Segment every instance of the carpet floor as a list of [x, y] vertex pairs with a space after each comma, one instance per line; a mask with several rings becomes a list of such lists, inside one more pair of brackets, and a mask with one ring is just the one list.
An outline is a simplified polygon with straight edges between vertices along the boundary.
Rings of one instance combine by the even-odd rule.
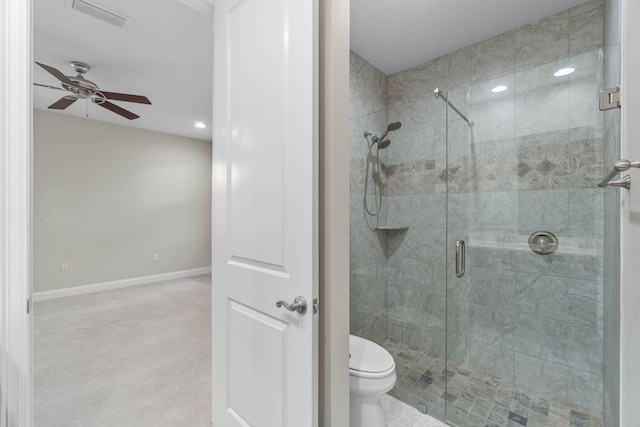
[[34, 303], [34, 415], [36, 427], [85, 427], [172, 426], [209, 427], [211, 412], [211, 275], [200, 276]]

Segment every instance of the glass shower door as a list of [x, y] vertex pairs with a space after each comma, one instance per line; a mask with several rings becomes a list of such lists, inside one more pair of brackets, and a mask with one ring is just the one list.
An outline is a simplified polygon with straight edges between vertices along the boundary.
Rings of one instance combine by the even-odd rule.
[[596, 94], [602, 78], [602, 50], [592, 49], [566, 58], [530, 66], [445, 93], [447, 162], [446, 166], [447, 230], [445, 406], [447, 422], [454, 426], [505, 425], [601, 425], [603, 408], [603, 348], [604, 190], [597, 187], [603, 168], [603, 114], [598, 109]]

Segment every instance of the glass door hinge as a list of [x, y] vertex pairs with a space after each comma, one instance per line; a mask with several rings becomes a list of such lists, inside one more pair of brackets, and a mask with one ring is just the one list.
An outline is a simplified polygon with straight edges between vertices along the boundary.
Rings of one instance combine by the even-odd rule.
[[599, 109], [602, 111], [608, 110], [616, 108], [621, 108], [620, 91], [620, 87], [616, 87], [612, 88], [604, 89], [599, 91]]

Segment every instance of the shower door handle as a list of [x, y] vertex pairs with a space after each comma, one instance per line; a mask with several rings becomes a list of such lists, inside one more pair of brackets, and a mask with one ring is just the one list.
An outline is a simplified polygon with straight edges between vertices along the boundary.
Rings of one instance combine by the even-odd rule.
[[465, 270], [465, 244], [464, 240], [456, 240], [455, 259], [455, 273], [457, 278], [463, 277]]

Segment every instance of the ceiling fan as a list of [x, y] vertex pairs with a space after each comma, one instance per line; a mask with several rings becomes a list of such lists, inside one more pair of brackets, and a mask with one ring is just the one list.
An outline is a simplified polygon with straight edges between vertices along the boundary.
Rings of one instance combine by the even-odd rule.
[[61, 88], [58, 87], [34, 83], [34, 85], [59, 90], [67, 91], [71, 93], [66, 95], [48, 107], [50, 109], [64, 110], [79, 99], [86, 99], [121, 116], [130, 120], [137, 119], [139, 116], [108, 101], [113, 100], [131, 102], [152, 105], [148, 98], [144, 96], [127, 94], [103, 91], [99, 89], [98, 85], [84, 78], [83, 75], [90, 70], [90, 66], [78, 61], [71, 61], [70, 66], [79, 74], [76, 76], [66, 76], [56, 68], [37, 62], [37, 64], [58, 79], [61, 83]]

